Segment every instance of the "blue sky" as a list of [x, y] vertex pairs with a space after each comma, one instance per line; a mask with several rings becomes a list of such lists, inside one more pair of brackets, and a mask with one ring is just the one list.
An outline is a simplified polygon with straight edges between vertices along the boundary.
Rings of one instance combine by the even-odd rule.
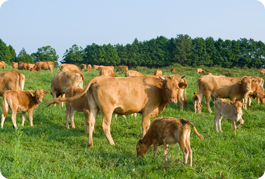
[[102, 0], [96, 1], [88, 0], [8, 0], [0, 7], [0, 38], [8, 45], [12, 45], [18, 55], [23, 47], [28, 54], [37, 52], [38, 48], [49, 45], [54, 48], [59, 56], [61, 62], [64, 52], [75, 44], [84, 48], [88, 45], [95, 43], [99, 45], [108, 44], [123, 44], [132, 43], [136, 37], [140, 41], [149, 40], [158, 36], [163, 36], [169, 39], [179, 34], [187, 34], [193, 38], [200, 37], [206, 38], [212, 36], [216, 41], [218, 38], [236, 40], [242, 38], [251, 38], [257, 41], [262, 40], [265, 44], [265, 7], [258, 0], [159, 0], [111, 0], [113, 1]]

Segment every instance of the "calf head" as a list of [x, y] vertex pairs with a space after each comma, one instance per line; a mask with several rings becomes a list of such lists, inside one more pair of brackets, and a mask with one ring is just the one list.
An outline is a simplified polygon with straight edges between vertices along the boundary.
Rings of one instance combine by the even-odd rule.
[[200, 101], [200, 93], [194, 93], [193, 99], [196, 101], [198, 101], [196, 100]]
[[242, 108], [240, 108], [244, 105], [246, 105], [246, 103], [242, 103], [239, 101], [237, 101], [232, 104], [236, 115], [241, 114], [242, 114]]
[[37, 103], [41, 103], [43, 99], [43, 96], [48, 94], [50, 92], [48, 91], [43, 91], [43, 89], [36, 89], [36, 91], [30, 91], [30, 95], [31, 93], [32, 97], [36, 97], [35, 98], [37, 102]]
[[253, 78], [255, 77], [248, 76], [244, 76], [239, 82], [239, 84], [241, 84], [245, 92], [251, 91], [251, 86], [252, 82], [257, 82], [257, 79]]
[[143, 143], [142, 139], [140, 139], [137, 143], [136, 145], [137, 157], [144, 157], [144, 154], [145, 156], [147, 152], [149, 148], [150, 147], [146, 146], [147, 145]]

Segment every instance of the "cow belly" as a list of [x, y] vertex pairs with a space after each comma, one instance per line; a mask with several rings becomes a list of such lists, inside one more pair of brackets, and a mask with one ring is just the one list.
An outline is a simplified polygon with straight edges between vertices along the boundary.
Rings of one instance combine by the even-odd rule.
[[114, 109], [114, 113], [117, 114], [124, 115], [131, 114], [139, 112], [139, 110], [133, 109], [127, 109], [120, 107], [118, 107]]

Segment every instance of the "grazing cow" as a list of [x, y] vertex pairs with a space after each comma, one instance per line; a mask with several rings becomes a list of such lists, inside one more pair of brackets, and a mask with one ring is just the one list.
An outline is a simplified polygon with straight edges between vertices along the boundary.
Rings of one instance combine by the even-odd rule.
[[201, 68], [197, 68], [196, 71], [198, 73], [206, 73], [204, 72], [206, 71]]
[[86, 70], [86, 72], [87, 72], [91, 70], [92, 68], [92, 67], [89, 63]]
[[12, 62], [12, 66], [13, 70], [17, 68], [18, 68], [18, 63], [16, 62]]
[[32, 69], [35, 65], [36, 64], [29, 64], [29, 69]]
[[192, 99], [192, 101], [194, 105], [194, 112], [197, 113], [201, 113], [201, 106], [202, 106], [200, 102], [200, 93], [194, 93], [194, 95]]
[[156, 155], [158, 150], [158, 146], [163, 145], [163, 152], [167, 161], [168, 157], [168, 145], [170, 145], [178, 143], [183, 153], [184, 163], [186, 164], [189, 157], [189, 163], [191, 167], [192, 165], [192, 150], [190, 146], [190, 134], [191, 130], [190, 125], [192, 125], [195, 133], [202, 141], [205, 138], [201, 135], [200, 135], [194, 125], [189, 121], [185, 119], [181, 118], [182, 119], [178, 119], [171, 117], [161, 117], [156, 119], [155, 119], [150, 126], [150, 127], [146, 134], [143, 138], [138, 141], [136, 145], [137, 157], [142, 157], [146, 154], [152, 144], [154, 147], [154, 153], [153, 157], [154, 159]]
[[211, 96], [213, 101], [217, 98], [230, 98], [230, 100], [234, 102], [237, 100], [242, 100], [247, 94], [247, 93], [251, 92], [251, 83], [256, 81], [258, 80], [253, 77], [247, 76], [240, 78], [231, 77], [217, 76], [205, 75], [200, 77], [197, 81], [198, 93], [200, 93], [200, 104], [202, 100], [205, 95], [205, 103], [207, 107], [209, 112], [212, 113], [210, 106], [210, 98]]
[[117, 72], [126, 70], [124, 71], [128, 71], [128, 66], [119, 66], [116, 71]]
[[42, 69], [47, 70], [49, 69], [51, 73], [53, 72], [54, 64], [55, 63], [50, 61], [48, 62], [37, 62], [35, 65], [30, 71], [41, 71]]
[[[218, 98], [213, 102], [215, 109], [215, 113], [214, 122], [215, 128], [217, 132], [222, 132], [221, 127], [221, 121], [223, 117], [229, 118], [231, 121], [233, 126], [234, 134], [235, 136], [236, 134], [236, 129], [239, 129], [244, 122], [244, 121], [242, 118], [243, 113], [241, 107], [246, 103], [242, 103], [239, 101], [234, 102], [224, 99]], [[240, 121], [240, 125], [236, 126], [236, 122], [239, 120]]]
[[171, 70], [171, 73], [175, 72], [175, 68], [171, 68], [170, 72]]
[[81, 72], [82, 70], [86, 70], [86, 64], [81, 64], [80, 67]]
[[[66, 88], [72, 85], [77, 86], [81, 88], [83, 88], [83, 83], [85, 78], [83, 73], [76, 71], [70, 70], [72, 71], [69, 71], [57, 72], [54, 77], [51, 84], [51, 93], [54, 99], [60, 96], [60, 95], [64, 96]], [[63, 104], [62, 105], [63, 107]]]
[[159, 70], [159, 69], [155, 71], [154, 75], [157, 76], [162, 76], [162, 70]]
[[263, 69], [258, 72], [260, 74], [265, 74], [265, 69]]
[[72, 64], [61, 64], [60, 66], [60, 70], [61, 72], [70, 71], [72, 70], [79, 71], [79, 69], [76, 65]]
[[18, 69], [21, 70], [29, 70], [30, 69], [29, 64], [30, 63], [18, 62]]
[[70, 98], [60, 98], [54, 99], [47, 103], [47, 107], [52, 104], [76, 99], [87, 93], [88, 97], [89, 111], [89, 139], [88, 146], [93, 146], [93, 142], [92, 137], [95, 120], [99, 110], [101, 111], [103, 117], [102, 128], [110, 144], [114, 146], [114, 142], [111, 136], [110, 129], [111, 119], [113, 113], [123, 115], [135, 113], [142, 113], [142, 135], [144, 136], [150, 125], [150, 117], [155, 117], [163, 112], [167, 103], [175, 103], [177, 99], [177, 89], [188, 85], [185, 83], [179, 83], [174, 77], [164, 78], [157, 78], [152, 76], [134, 77], [109, 77], [101, 76], [99, 77], [95, 77], [90, 80], [82, 93]]
[[214, 75], [212, 73], [208, 72], [207, 75]]
[[[71, 101], [66, 101], [66, 109], [65, 113], [66, 123], [66, 128], [69, 129], [69, 127], [68, 118], [70, 117], [72, 128], [75, 128], [74, 119], [74, 115], [75, 111], [79, 112], [83, 112], [85, 116], [86, 126], [86, 133], [88, 133], [88, 120], [89, 110], [88, 106], [87, 93], [85, 94], [79, 98]], [[66, 88], [65, 93], [65, 97], [68, 98], [76, 95], [82, 92], [83, 90], [84, 89], [76, 86], [74, 86], [73, 85]]]
[[6, 65], [4, 61], [0, 61], [0, 67], [2, 67], [2, 69], [5, 69], [5, 65]]
[[98, 70], [98, 76], [102, 76], [103, 75], [104, 76], [115, 77], [118, 75], [115, 75], [114, 70], [112, 68], [108, 67], [99, 67]]
[[92, 65], [94, 66], [94, 70], [97, 70], [100, 65]]
[[30, 91], [10, 90], [6, 91], [3, 96], [3, 110], [1, 122], [1, 128], [3, 128], [3, 125], [9, 109], [11, 109], [12, 113], [12, 119], [13, 125], [17, 130], [16, 120], [16, 116], [17, 112], [22, 112], [22, 126], [24, 126], [24, 122], [26, 117], [25, 113], [28, 112], [29, 119], [31, 127], [32, 125], [33, 127], [33, 118], [32, 113], [35, 108], [37, 108], [38, 104], [42, 102], [43, 98], [43, 96], [49, 93], [49, 91], [47, 91], [43, 92], [43, 89], [36, 89], [36, 91]]
[[137, 71], [134, 71], [130, 70], [126, 72], [125, 77], [139, 76], [144, 76], [144, 75]]
[[25, 80], [25, 76], [21, 73], [17, 71], [13, 70], [9, 71], [0, 73], [0, 96], [2, 96], [5, 91], [10, 90], [23, 90], [24, 88]]

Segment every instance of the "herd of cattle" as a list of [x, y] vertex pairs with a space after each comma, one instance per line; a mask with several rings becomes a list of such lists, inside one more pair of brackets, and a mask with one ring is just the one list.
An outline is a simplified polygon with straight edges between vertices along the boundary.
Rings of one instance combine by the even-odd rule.
[[[70, 117], [72, 128], [75, 128], [74, 119], [74, 111], [83, 112], [85, 116], [86, 126], [86, 133], [89, 133], [88, 146], [93, 146], [93, 140], [92, 138], [97, 115], [100, 109], [103, 117], [102, 128], [106, 137], [111, 145], [115, 144], [110, 132], [110, 126], [113, 113], [121, 115], [126, 115], [136, 113], [142, 114], [142, 138], [136, 144], [137, 156], [144, 156], [152, 144], [154, 147], [154, 158], [156, 155], [158, 146], [164, 145], [164, 154], [167, 160], [168, 145], [178, 143], [183, 153], [185, 164], [189, 157], [189, 163], [192, 167], [192, 151], [190, 147], [190, 125], [192, 125], [196, 135], [201, 139], [204, 137], [198, 133], [195, 127], [191, 122], [184, 119], [177, 119], [170, 117], [163, 117], [155, 119], [150, 126], [150, 117], [155, 117], [162, 113], [168, 103], [175, 103], [179, 102], [181, 111], [184, 103], [187, 109], [187, 104], [186, 89], [188, 86], [187, 81], [184, 76], [178, 74], [166, 75], [162, 75], [162, 70], [156, 70], [154, 75], [146, 76], [136, 71], [128, 70], [128, 66], [119, 66], [116, 72], [122, 71], [126, 72], [125, 77], [116, 77], [113, 66], [102, 66], [94, 65], [94, 69], [98, 71], [98, 76], [91, 79], [83, 90], [84, 74], [80, 72], [78, 66], [71, 64], [60, 64], [60, 71], [55, 74], [51, 82], [51, 94], [54, 98], [46, 104], [47, 107], [57, 103], [63, 105], [62, 102], [66, 102], [66, 110], [65, 114], [66, 122], [66, 128], [69, 129], [68, 119]], [[240, 78], [208, 74], [200, 77], [197, 81], [198, 92], [194, 94], [192, 101], [194, 105], [194, 113], [201, 113], [201, 101], [205, 96], [205, 103], [208, 110], [211, 114], [210, 102], [210, 98], [212, 98], [215, 110], [214, 124], [217, 132], [221, 131], [221, 120], [223, 116], [231, 119], [235, 136], [237, 130], [244, 122], [243, 118], [242, 106], [246, 109], [247, 100], [251, 102], [250, 97], [256, 98], [264, 104], [264, 96], [263, 87], [264, 81], [261, 77], [244, 76]], [[37, 71], [44, 69], [48, 69], [53, 72], [54, 62], [39, 62], [33, 65], [26, 63], [17, 63], [13, 62], [11, 71], [0, 73], [0, 94], [3, 98], [3, 110], [1, 122], [2, 129], [9, 108], [12, 112], [12, 121], [15, 128], [17, 128], [16, 121], [16, 116], [17, 112], [22, 112], [22, 126], [24, 125], [25, 117], [25, 112], [28, 112], [30, 124], [33, 127], [33, 118], [32, 113], [35, 108], [42, 102], [43, 96], [50, 92], [39, 89], [24, 92], [25, 76], [20, 72], [13, 69]], [[82, 64], [80, 70], [90, 71], [93, 66]], [[196, 73], [206, 73], [201, 69], [197, 69]], [[0, 61], [0, 67], [5, 68], [5, 63]], [[240, 121], [240, 125], [236, 126], [236, 121]], [[171, 71], [172, 73], [176, 70], [172, 67]], [[228, 97], [231, 101], [224, 99]]]

